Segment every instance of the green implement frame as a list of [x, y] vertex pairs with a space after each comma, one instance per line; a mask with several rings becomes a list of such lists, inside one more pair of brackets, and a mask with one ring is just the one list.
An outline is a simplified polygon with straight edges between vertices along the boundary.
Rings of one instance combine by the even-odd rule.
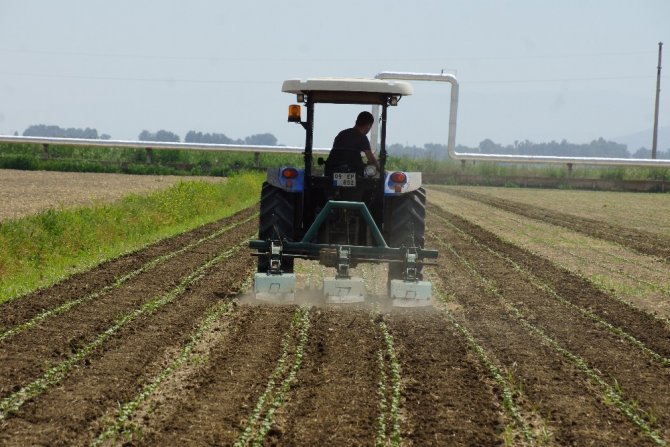
[[[293, 242], [281, 238], [282, 256], [296, 257], [307, 259], [319, 259], [319, 255], [322, 250], [345, 249], [349, 252], [349, 256], [352, 260], [376, 262], [404, 262], [409, 247], [389, 247], [365, 204], [360, 202], [338, 201], [330, 200], [321, 210], [300, 242]], [[333, 209], [339, 209], [357, 210], [368, 226], [376, 245], [366, 246], [335, 244], [322, 244], [313, 242], [317, 236], [320, 228], [324, 223]], [[269, 255], [272, 251], [272, 240], [251, 240], [249, 246], [258, 251], [257, 255]], [[417, 248], [416, 253], [419, 259], [437, 258], [438, 254], [436, 250]]]

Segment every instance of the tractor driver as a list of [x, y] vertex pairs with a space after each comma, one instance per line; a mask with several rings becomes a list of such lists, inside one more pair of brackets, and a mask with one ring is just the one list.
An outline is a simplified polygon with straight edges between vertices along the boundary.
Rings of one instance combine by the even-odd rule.
[[325, 174], [329, 175], [335, 172], [355, 172], [362, 177], [365, 166], [362, 161], [360, 154], [362, 151], [366, 155], [368, 164], [372, 164], [379, 168], [378, 162], [372, 152], [369, 140], [366, 136], [370, 130], [374, 122], [374, 117], [370, 112], [364, 111], [358, 115], [354, 127], [343, 130], [335, 137], [331, 151], [325, 165]]

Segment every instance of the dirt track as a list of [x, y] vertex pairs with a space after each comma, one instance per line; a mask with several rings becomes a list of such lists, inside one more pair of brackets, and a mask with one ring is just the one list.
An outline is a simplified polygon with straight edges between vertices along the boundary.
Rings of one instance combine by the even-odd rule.
[[[440, 251], [440, 266], [429, 270], [435, 289], [434, 306], [416, 310], [386, 309], [379, 294], [385, 280], [384, 268], [360, 268], [374, 301], [353, 307], [257, 305], [242, 297], [255, 263], [243, 242], [256, 232], [255, 209], [150, 247], [45, 290], [0, 306], [0, 445], [102, 445], [123, 443], [150, 445], [243, 445], [257, 442], [269, 445], [658, 445], [670, 441], [670, 325], [617, 300], [576, 275], [507, 242], [433, 203], [428, 210], [427, 245]], [[298, 263], [301, 284], [318, 283], [323, 272], [312, 264]]]

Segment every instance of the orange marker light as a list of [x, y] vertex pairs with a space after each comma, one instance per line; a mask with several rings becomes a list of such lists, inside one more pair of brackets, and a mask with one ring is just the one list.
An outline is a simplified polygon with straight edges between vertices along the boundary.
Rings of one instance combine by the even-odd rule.
[[406, 183], [407, 179], [407, 177], [405, 173], [401, 172], [395, 172], [390, 175], [390, 180], [395, 183], [399, 183], [402, 184]]
[[287, 179], [294, 179], [298, 177], [298, 173], [297, 169], [293, 168], [285, 168], [282, 172], [282, 176]]

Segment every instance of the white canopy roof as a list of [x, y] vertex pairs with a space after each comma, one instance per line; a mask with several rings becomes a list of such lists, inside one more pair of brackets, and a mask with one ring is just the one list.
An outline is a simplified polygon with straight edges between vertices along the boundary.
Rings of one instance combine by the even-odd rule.
[[413, 88], [408, 82], [396, 80], [388, 80], [357, 78], [312, 78], [310, 79], [292, 79], [284, 81], [282, 87], [282, 92], [292, 93], [296, 94], [314, 91], [353, 92], [362, 92], [388, 94], [404, 96], [413, 94]]

